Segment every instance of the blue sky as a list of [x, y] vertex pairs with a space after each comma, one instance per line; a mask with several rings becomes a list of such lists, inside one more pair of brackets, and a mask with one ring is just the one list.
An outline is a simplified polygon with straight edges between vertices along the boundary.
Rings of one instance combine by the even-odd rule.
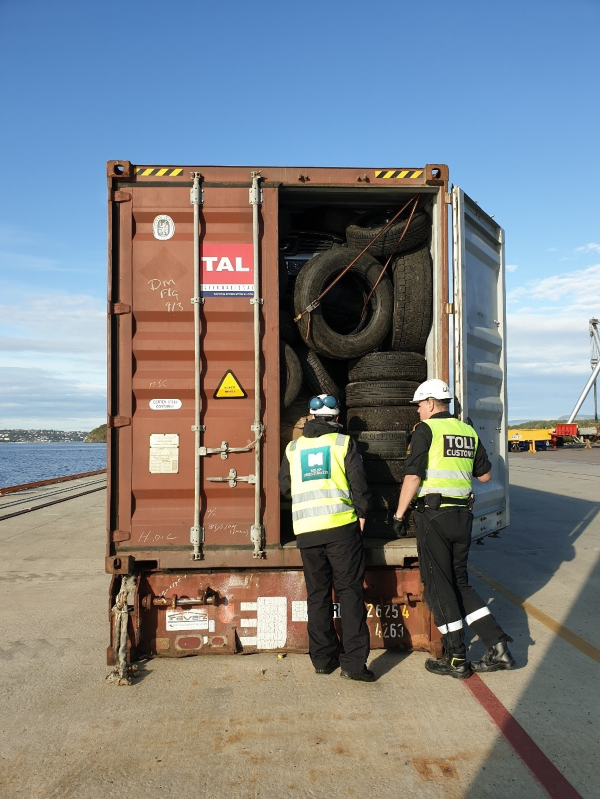
[[[127, 159], [134, 163], [363, 166], [386, 167], [448, 163], [451, 178], [505, 228], [508, 296], [509, 419], [548, 418], [570, 413], [590, 372], [589, 318], [600, 314], [600, 200], [597, 186], [599, 127], [600, 1], [506, 0], [502, 3], [377, 0], [370, 2], [225, 2], [133, 0], [0, 0], [0, 68], [3, 74], [2, 183], [0, 205], [0, 427], [49, 427], [87, 430], [105, 420], [106, 160]], [[592, 413], [591, 394], [582, 411]]]

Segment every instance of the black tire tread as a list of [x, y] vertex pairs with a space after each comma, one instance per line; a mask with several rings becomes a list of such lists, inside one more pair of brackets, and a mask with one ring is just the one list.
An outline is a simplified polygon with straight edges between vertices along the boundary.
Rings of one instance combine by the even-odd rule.
[[400, 430], [410, 431], [420, 421], [418, 412], [415, 406], [370, 407], [350, 407], [347, 412], [347, 430], [361, 431]]
[[407, 454], [407, 435], [406, 431], [371, 431], [357, 432], [349, 431], [356, 442], [359, 451], [364, 460], [371, 459], [396, 459], [405, 458]]
[[374, 381], [392, 379], [414, 381], [420, 383], [427, 379], [427, 364], [423, 355], [415, 352], [376, 352], [365, 355], [354, 364], [348, 372], [349, 382]]
[[[397, 253], [404, 252], [419, 245], [428, 238], [430, 227], [429, 217], [424, 212], [415, 212], [408, 229], [399, 243], [400, 237], [408, 222], [408, 218], [401, 219], [389, 227], [369, 248], [368, 253], [374, 256], [385, 257]], [[346, 231], [346, 236], [349, 246], [361, 250], [370, 243], [384, 226], [374, 227], [362, 227], [359, 220], [356, 224], [349, 225]]]
[[281, 373], [282, 401], [285, 408], [290, 407], [297, 398], [302, 387], [302, 370], [300, 362], [296, 354], [290, 345], [281, 339], [280, 343], [281, 361]]
[[432, 321], [432, 297], [433, 289], [432, 262], [429, 248], [425, 246], [398, 256], [393, 263], [394, 303], [390, 348], [396, 351], [424, 352]]
[[400, 405], [408, 405], [412, 400], [415, 392], [419, 385], [418, 381], [392, 380], [383, 381], [365, 381], [349, 383], [346, 388], [346, 403], [348, 407], [358, 407]]

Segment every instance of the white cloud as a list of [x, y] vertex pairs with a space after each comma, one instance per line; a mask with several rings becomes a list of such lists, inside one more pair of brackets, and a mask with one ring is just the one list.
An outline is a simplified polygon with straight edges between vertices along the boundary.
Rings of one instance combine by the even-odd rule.
[[57, 291], [43, 295], [22, 290], [3, 293], [4, 305], [0, 306], [0, 371], [2, 382], [0, 401], [1, 427], [50, 427], [58, 429], [89, 429], [104, 421], [106, 384], [106, 305], [102, 300], [85, 295]]
[[49, 369], [14, 367], [0, 368], [0, 428], [47, 428], [71, 430], [89, 430], [106, 421], [106, 387], [101, 384], [91, 384], [67, 378]]
[[[520, 286], [508, 294], [507, 341], [509, 408], [510, 418], [556, 418], [571, 412], [590, 375], [590, 350], [589, 319], [600, 315], [600, 264], [580, 270], [551, 276]], [[583, 413], [590, 413], [594, 410], [591, 393], [584, 404]]]
[[589, 243], [585, 246], [577, 247], [575, 250], [576, 253], [590, 253], [588, 252], [600, 253], [600, 244], [594, 243]]
[[507, 264], [505, 267], [506, 271], [511, 273], [516, 271], [518, 269], [518, 265], [514, 264]]

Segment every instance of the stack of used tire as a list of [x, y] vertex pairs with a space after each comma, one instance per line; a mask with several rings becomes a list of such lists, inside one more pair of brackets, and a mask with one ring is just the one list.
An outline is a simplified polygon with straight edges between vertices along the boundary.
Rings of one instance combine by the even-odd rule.
[[[426, 213], [417, 209], [409, 223], [407, 215], [381, 232], [389, 218], [382, 210], [361, 217], [346, 229], [347, 244], [316, 254], [302, 266], [293, 285], [293, 314], [300, 317], [296, 323], [285, 307], [280, 312], [280, 332], [282, 343], [282, 404], [289, 408], [298, 396], [325, 393], [335, 394], [347, 407], [346, 429], [355, 438], [362, 455], [373, 497], [373, 509], [367, 520], [366, 534], [371, 537], [393, 538], [392, 519], [398, 500], [410, 432], [419, 419], [415, 406], [410, 405], [416, 387], [428, 377], [424, 353], [432, 316], [432, 266], [428, 242], [430, 222]], [[299, 372], [302, 376], [300, 388], [297, 377]], [[354, 261], [351, 268], [339, 276]]]

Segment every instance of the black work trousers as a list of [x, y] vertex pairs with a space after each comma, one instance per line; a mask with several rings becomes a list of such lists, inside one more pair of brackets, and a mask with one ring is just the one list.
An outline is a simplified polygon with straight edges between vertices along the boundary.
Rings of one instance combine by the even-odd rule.
[[[310, 658], [315, 668], [326, 668], [334, 662], [339, 654], [339, 661], [342, 669], [357, 673], [363, 671], [370, 649], [363, 590], [365, 563], [364, 547], [362, 535], [357, 524], [357, 531], [353, 536], [329, 543], [300, 549], [307, 591], [308, 630]], [[342, 630], [342, 643], [341, 647], [333, 622], [332, 588], [334, 588], [339, 602]]]
[[489, 611], [485, 603], [468, 582], [467, 562], [471, 539], [473, 516], [466, 508], [441, 509], [436, 511], [426, 508], [421, 512], [414, 512], [421, 579], [424, 585], [424, 599], [433, 614], [435, 624], [442, 633], [442, 641], [445, 651], [461, 656], [465, 654], [463, 619], [481, 639], [486, 649], [508, 638]]

